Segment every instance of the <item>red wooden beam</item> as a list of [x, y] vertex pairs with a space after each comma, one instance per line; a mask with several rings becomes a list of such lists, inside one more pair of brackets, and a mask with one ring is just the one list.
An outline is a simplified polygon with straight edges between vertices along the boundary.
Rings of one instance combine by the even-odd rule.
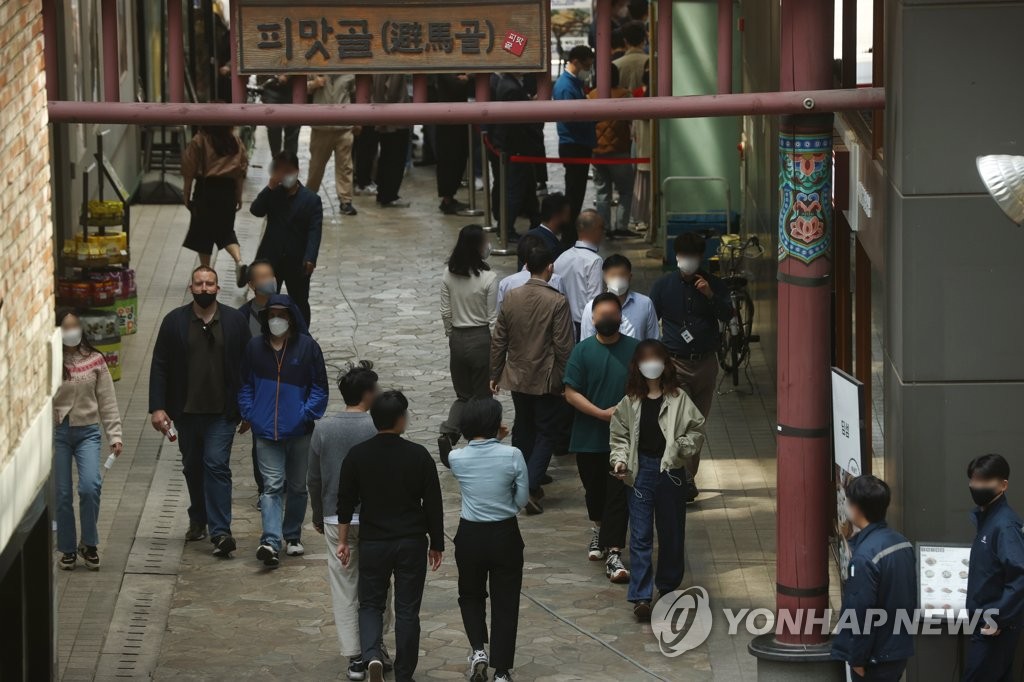
[[[692, 96], [549, 101], [394, 104], [301, 105], [289, 104], [178, 104], [51, 101], [48, 106], [50, 121], [72, 123], [182, 124], [201, 125], [339, 125], [348, 124], [407, 125], [425, 123], [449, 124], [651, 119], [828, 112], [883, 109], [885, 104], [884, 88]], [[486, 74], [476, 84], [486, 83]]]

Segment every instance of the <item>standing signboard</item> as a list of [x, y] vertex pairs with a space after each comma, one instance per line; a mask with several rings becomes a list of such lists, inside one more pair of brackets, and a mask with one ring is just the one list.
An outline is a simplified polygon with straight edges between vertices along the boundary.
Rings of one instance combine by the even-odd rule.
[[549, 13], [544, 0], [347, 0], [343, 2], [319, 0], [241, 0], [237, 2], [239, 73], [248, 74], [371, 73], [531, 72], [547, 70], [549, 62]]
[[831, 376], [832, 394], [832, 413], [834, 464], [834, 482], [837, 507], [835, 537], [841, 580], [846, 582], [850, 555], [849, 540], [857, 530], [847, 518], [845, 488], [848, 482], [864, 472], [867, 454], [867, 447], [864, 421], [865, 401], [863, 384], [838, 368], [833, 367]]
[[552, 51], [559, 54], [560, 58], [566, 58], [573, 47], [588, 44], [589, 32], [593, 21], [592, 0], [550, 0]]

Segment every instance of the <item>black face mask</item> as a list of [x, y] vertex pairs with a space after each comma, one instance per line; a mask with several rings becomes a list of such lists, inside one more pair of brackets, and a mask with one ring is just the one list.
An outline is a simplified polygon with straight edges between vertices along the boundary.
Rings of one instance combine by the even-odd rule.
[[604, 337], [610, 337], [615, 335], [620, 329], [621, 321], [614, 318], [602, 318], [595, 324], [595, 328], [598, 334]]
[[992, 503], [1000, 494], [996, 488], [987, 487], [981, 488], [970, 487], [969, 490], [974, 503], [979, 506], [984, 507]]
[[193, 293], [193, 298], [196, 304], [200, 306], [200, 308], [205, 309], [209, 308], [216, 300], [216, 293], [211, 293], [207, 292], [201, 293]]

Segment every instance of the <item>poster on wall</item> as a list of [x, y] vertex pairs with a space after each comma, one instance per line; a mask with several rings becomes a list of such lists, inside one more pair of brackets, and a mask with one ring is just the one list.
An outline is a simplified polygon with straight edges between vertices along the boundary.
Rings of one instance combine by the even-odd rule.
[[835, 552], [838, 558], [840, 578], [845, 583], [848, 577], [850, 554], [849, 541], [857, 531], [847, 517], [845, 487], [852, 479], [864, 473], [867, 454], [867, 446], [864, 425], [865, 406], [864, 401], [864, 387], [862, 383], [840, 369], [833, 367], [831, 376], [832, 394], [832, 417], [834, 468], [834, 479], [836, 503]]
[[591, 0], [550, 0], [551, 14], [551, 54], [559, 56], [559, 61], [564, 61], [573, 47], [580, 45], [587, 45], [589, 32], [593, 19], [593, 9]]

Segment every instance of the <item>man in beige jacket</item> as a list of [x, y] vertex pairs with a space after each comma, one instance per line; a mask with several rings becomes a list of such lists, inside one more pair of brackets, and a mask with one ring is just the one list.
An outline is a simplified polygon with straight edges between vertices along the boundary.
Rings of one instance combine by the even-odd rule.
[[491, 339], [491, 390], [496, 394], [501, 387], [511, 392], [515, 409], [515, 420], [512, 432], [512, 445], [522, 451], [527, 462], [529, 478], [530, 499], [526, 507], [528, 514], [542, 514], [540, 480], [545, 474], [562, 421], [562, 377], [574, 344], [572, 318], [566, 298], [548, 284], [554, 271], [552, 255], [546, 248], [536, 247], [527, 254], [526, 265], [532, 278], [524, 285], [509, 292], [502, 305]]
[[[353, 186], [353, 163], [352, 150], [354, 135], [358, 133], [351, 125], [311, 126], [309, 170], [306, 185], [314, 194], [319, 191], [327, 163], [333, 153], [335, 164], [335, 188], [339, 204], [341, 214], [353, 216], [358, 213], [352, 204]], [[355, 77], [348, 74], [312, 75], [307, 81], [307, 89], [316, 104], [346, 104], [351, 102], [355, 87]]]

